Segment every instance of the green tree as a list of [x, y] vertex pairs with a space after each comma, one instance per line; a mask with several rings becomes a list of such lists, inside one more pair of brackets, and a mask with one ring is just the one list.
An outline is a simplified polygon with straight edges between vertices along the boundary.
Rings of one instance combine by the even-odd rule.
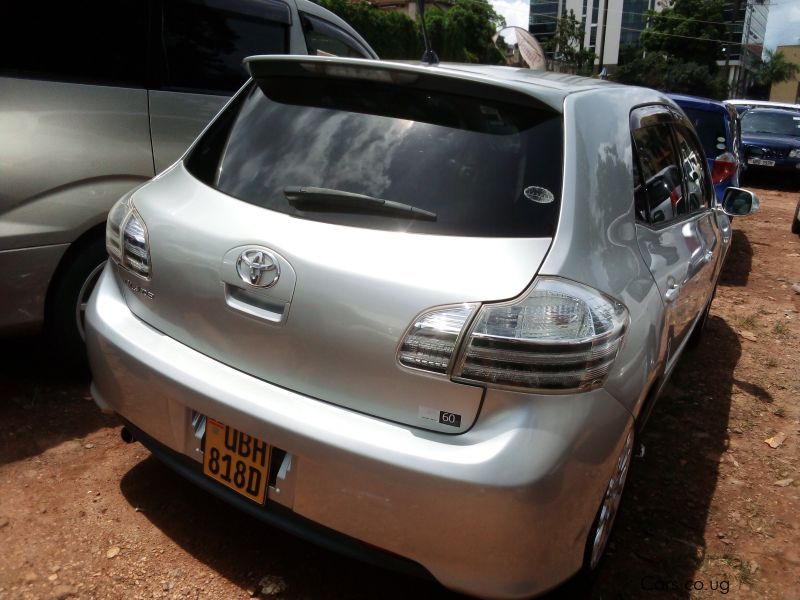
[[568, 13], [562, 15], [557, 22], [555, 34], [544, 43], [544, 50], [553, 55], [553, 59], [565, 65], [574, 72], [582, 74], [590, 74], [594, 66], [595, 53], [591, 50], [585, 49], [583, 45], [585, 34], [585, 27], [583, 23], [578, 21], [574, 12], [571, 8]]
[[381, 58], [388, 59], [401, 59], [420, 58], [423, 48], [417, 24], [405, 14], [397, 12], [383, 11], [376, 8], [365, 2], [355, 2], [351, 3], [344, 0], [317, 0], [317, 3], [336, 14], [355, 28], [372, 47]]
[[491, 64], [504, 64], [503, 56], [491, 40], [495, 32], [505, 26], [505, 19], [496, 12], [487, 0], [453, 0], [452, 6], [445, 11], [435, 6], [426, 9], [425, 17], [432, 45], [441, 60], [446, 61]]
[[[436, 6], [426, 7], [425, 19], [433, 47], [441, 60], [446, 61], [498, 64], [503, 62], [503, 57], [492, 41], [492, 37], [497, 29], [505, 26], [505, 19], [495, 12], [488, 0], [451, 0], [451, 7], [444, 11]], [[383, 59], [407, 59], [416, 60], [420, 58], [424, 48], [419, 25], [404, 13], [382, 10], [363, 2], [350, 3], [345, 0], [317, 0], [318, 4], [332, 11], [353, 26]]]
[[650, 87], [662, 90], [719, 98], [727, 97], [727, 86], [716, 60], [724, 58], [723, 47], [728, 36], [727, 26], [723, 22], [723, 0], [671, 0], [661, 13], [648, 12], [649, 25], [641, 34], [640, 45], [644, 55], [632, 59], [619, 66], [614, 76], [615, 80], [625, 83]]
[[766, 50], [767, 59], [759, 64], [757, 72], [757, 77], [758, 83], [769, 88], [774, 83], [781, 83], [789, 80], [795, 77], [800, 70], [800, 66], [787, 60], [781, 51], [774, 51]]

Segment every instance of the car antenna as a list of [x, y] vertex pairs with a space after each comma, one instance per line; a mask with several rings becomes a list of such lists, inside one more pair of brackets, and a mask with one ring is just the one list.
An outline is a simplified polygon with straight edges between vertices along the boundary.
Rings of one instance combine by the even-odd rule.
[[439, 63], [439, 59], [431, 46], [425, 22], [424, 14], [425, 0], [417, 0], [418, 16], [420, 21], [425, 48], [421, 61], [426, 64], [435, 65]]

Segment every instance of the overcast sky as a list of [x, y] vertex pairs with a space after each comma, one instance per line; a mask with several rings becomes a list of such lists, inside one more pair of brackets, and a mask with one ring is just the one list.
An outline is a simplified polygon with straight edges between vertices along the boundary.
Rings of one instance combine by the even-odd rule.
[[496, 12], [505, 17], [508, 26], [518, 26], [527, 30], [528, 26], [529, 6], [529, 0], [490, 0]]
[[773, 0], [770, 4], [770, 9], [765, 37], [765, 48], [772, 50], [779, 45], [791, 45], [800, 44], [800, 0]]
[[[800, 0], [772, 0], [767, 26], [765, 47], [772, 50], [778, 45], [800, 44]], [[496, 11], [504, 16], [509, 26], [514, 25], [527, 29], [528, 25], [529, 5], [529, 0], [490, 0]]]

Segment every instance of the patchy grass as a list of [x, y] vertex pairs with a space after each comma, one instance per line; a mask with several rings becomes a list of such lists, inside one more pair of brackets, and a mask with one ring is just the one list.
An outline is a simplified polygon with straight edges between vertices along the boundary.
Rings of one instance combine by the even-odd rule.
[[773, 327], [773, 333], [780, 337], [785, 337], [789, 332], [788, 328], [785, 323], [781, 321], [777, 321]]
[[741, 316], [736, 318], [737, 322], [741, 327], [745, 328], [750, 329], [757, 325], [758, 321], [759, 314], [756, 312], [746, 316]]
[[765, 367], [770, 368], [774, 368], [778, 366], [778, 362], [776, 361], [774, 357], [770, 356], [765, 359], [764, 363]]
[[741, 583], [752, 584], [754, 580], [754, 575], [750, 563], [738, 557], [732, 556], [725, 556], [722, 560], [732, 569], [735, 575], [740, 582]]

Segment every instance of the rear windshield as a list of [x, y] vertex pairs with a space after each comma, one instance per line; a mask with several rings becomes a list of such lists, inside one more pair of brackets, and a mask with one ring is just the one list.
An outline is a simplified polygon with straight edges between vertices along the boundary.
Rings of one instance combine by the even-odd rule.
[[692, 123], [701, 141], [707, 157], [712, 159], [725, 152], [730, 150], [727, 140], [726, 129], [726, 118], [721, 114], [716, 112], [687, 108], [683, 108], [684, 112]]
[[[562, 130], [560, 114], [544, 109], [513, 104], [408, 87], [326, 78], [273, 78], [253, 83], [202, 138], [185, 165], [194, 176], [222, 192], [246, 202], [304, 219], [357, 227], [449, 235], [505, 237], [551, 237], [555, 230], [561, 196]], [[411, 219], [403, 215], [343, 207], [341, 203], [293, 206], [286, 198], [286, 188], [309, 187], [360, 194], [411, 206], [435, 214], [435, 220]]]

